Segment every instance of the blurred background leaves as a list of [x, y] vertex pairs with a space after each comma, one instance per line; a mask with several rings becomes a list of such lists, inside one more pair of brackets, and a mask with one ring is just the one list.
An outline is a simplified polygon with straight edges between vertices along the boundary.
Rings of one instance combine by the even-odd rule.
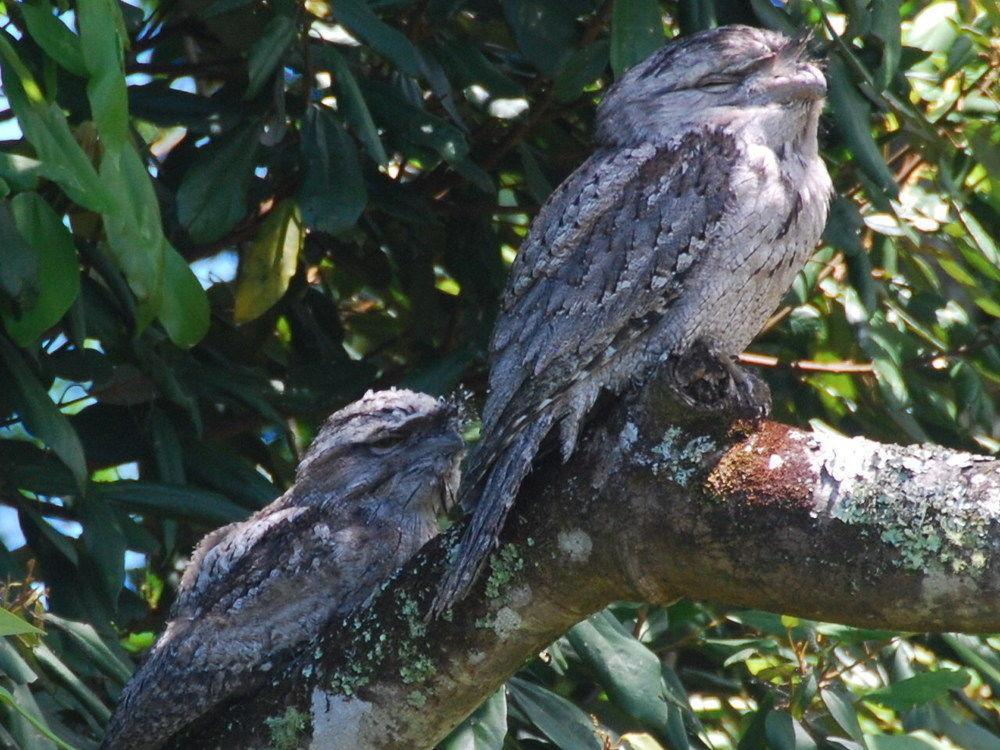
[[[969, 450], [996, 452], [1000, 316], [1000, 131], [997, 96], [1000, 14], [991, 2], [648, 0], [129, 0], [2, 0], [0, 10], [0, 571], [4, 583], [0, 625], [0, 744], [23, 748], [92, 747], [122, 684], [165, 620], [184, 560], [200, 534], [267, 504], [290, 484], [298, 457], [325, 415], [371, 388], [400, 384], [443, 395], [461, 383], [482, 396], [486, 349], [506, 269], [547, 193], [588, 156], [595, 104], [615, 77], [674, 35], [736, 21], [813, 34], [813, 47], [826, 61], [831, 95], [820, 138], [839, 195], [822, 244], [745, 359], [769, 378], [779, 419], [887, 440], [935, 442]], [[444, 744], [450, 748], [858, 748], [903, 750], [1000, 747], [998, 639], [958, 635], [908, 637], [682, 601], [668, 608], [621, 605], [578, 625], [490, 700]]]

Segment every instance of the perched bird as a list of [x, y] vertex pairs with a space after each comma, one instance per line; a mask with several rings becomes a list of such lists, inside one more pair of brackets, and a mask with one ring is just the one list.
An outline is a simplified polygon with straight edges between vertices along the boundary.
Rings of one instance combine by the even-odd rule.
[[170, 622], [145, 662], [126, 685], [101, 747], [140, 750], [155, 749], [222, 701], [258, 688], [277, 659], [317, 635], [330, 617], [348, 614], [376, 592], [379, 584], [438, 532], [435, 514], [447, 512], [456, 494], [463, 443], [454, 406], [425, 395], [400, 389], [371, 393], [332, 415], [323, 426], [299, 466], [294, 487], [248, 519], [211, 532], [199, 543], [183, 576]]
[[754, 384], [731, 361], [759, 331], [819, 240], [827, 215], [831, 184], [817, 148], [817, 125], [826, 89], [823, 73], [805, 57], [805, 41], [749, 26], [728, 26], [674, 40], [622, 76], [605, 96], [596, 114], [596, 152], [555, 190], [539, 213], [513, 265], [492, 342], [489, 390], [483, 413], [482, 440], [465, 474], [459, 500], [473, 512], [452, 565], [441, 584], [431, 613], [441, 613], [465, 593], [494, 547], [509, 509], [546, 436], [557, 426], [563, 460], [573, 453], [580, 424], [602, 390], [616, 394], [697, 348], [710, 352], [727, 366], [735, 389], [751, 400]]

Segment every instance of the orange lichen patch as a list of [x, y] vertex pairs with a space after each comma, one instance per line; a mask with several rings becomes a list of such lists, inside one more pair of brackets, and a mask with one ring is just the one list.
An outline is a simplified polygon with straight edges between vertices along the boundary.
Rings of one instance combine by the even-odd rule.
[[811, 506], [812, 489], [815, 483], [814, 471], [806, 454], [806, 446], [789, 438], [790, 427], [767, 421], [755, 433], [732, 445], [706, 478], [703, 487], [709, 495], [732, 501], [755, 505], [778, 506], [789, 508], [806, 508]]

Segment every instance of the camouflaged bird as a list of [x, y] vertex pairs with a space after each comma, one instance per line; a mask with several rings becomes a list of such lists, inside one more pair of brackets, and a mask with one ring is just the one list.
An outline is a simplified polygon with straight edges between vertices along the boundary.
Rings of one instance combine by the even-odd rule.
[[730, 388], [750, 411], [766, 412], [767, 404], [754, 404], [759, 385], [731, 363], [764, 325], [822, 235], [832, 186], [817, 148], [817, 126], [826, 88], [823, 73], [805, 58], [805, 42], [757, 28], [731, 25], [675, 40], [626, 73], [606, 94], [596, 114], [596, 152], [554, 192], [540, 211], [512, 267], [492, 345], [489, 391], [483, 414], [482, 438], [459, 494], [463, 507], [475, 506], [453, 563], [442, 583], [431, 612], [440, 614], [466, 592], [493, 549], [510, 507], [546, 436], [557, 427], [563, 460], [573, 452], [581, 422], [602, 390], [617, 393], [700, 347], [726, 366]]
[[258, 688], [280, 657], [316, 636], [331, 617], [348, 614], [375, 593], [380, 583], [438, 532], [436, 515], [450, 509], [458, 484], [458, 469], [464, 447], [454, 407], [442, 401], [403, 389], [372, 393], [332, 415], [323, 426], [298, 467], [295, 485], [277, 500], [248, 519], [211, 532], [199, 543], [183, 576], [170, 622], [148, 657], [125, 688], [101, 747], [141, 750], [161, 747], [169, 738], [225, 700]]

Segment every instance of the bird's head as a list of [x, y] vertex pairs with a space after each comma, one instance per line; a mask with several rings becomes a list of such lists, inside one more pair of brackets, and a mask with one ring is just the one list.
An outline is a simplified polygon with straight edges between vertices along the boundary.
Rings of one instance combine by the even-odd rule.
[[[335, 472], [345, 496], [357, 491], [359, 496], [368, 496], [377, 503], [399, 504], [413, 511], [447, 512], [452, 506], [459, 478], [459, 467], [465, 448], [456, 407], [445, 400], [403, 389], [391, 389], [377, 392], [369, 391], [364, 397], [333, 414], [324, 424], [298, 467], [297, 482], [304, 481], [315, 475]], [[427, 504], [437, 507], [420, 508]]]
[[772, 129], [771, 137], [811, 130], [813, 135], [826, 90], [824, 74], [806, 55], [805, 38], [792, 39], [780, 33], [752, 27], [735, 25], [700, 32], [672, 41], [624, 74], [605, 95], [597, 114], [597, 141], [605, 146], [622, 146], [661, 141], [700, 126], [746, 122]]

